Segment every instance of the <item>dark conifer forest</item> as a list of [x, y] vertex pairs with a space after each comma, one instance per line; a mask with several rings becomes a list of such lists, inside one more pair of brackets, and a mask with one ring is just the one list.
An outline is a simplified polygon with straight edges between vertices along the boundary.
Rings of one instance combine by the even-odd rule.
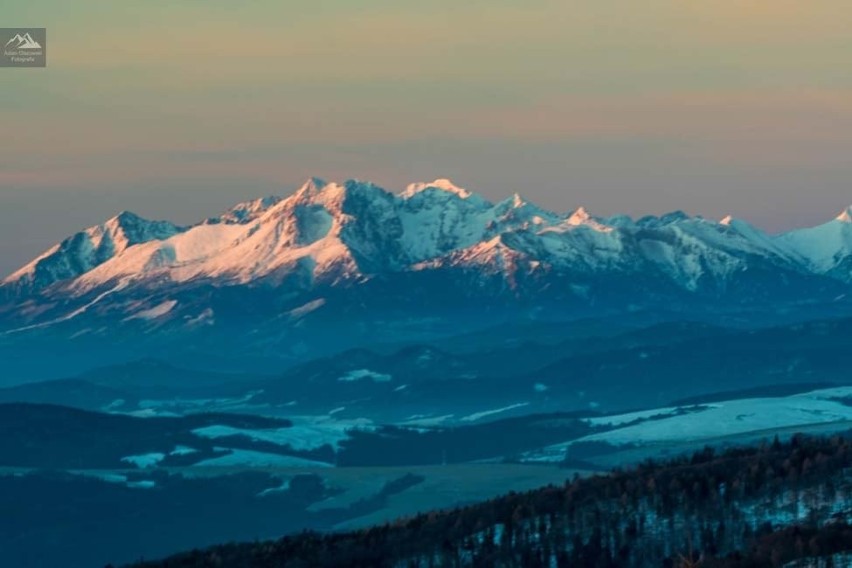
[[663, 462], [648, 461], [633, 468], [581, 479], [576, 477], [559, 486], [550, 486], [524, 493], [513, 493], [479, 504], [441, 512], [434, 512], [355, 532], [324, 534], [308, 532], [274, 541], [224, 545], [177, 555], [163, 560], [136, 564], [137, 568], [263, 567], [294, 568], [329, 566], [422, 568], [443, 567], [589, 567], [696, 566], [713, 567], [842, 566], [852, 556], [852, 528], [846, 523], [852, 511], [852, 448], [849, 435], [815, 439], [798, 435], [783, 443], [777, 439], [754, 447], [730, 449], [720, 454], [709, 447], [692, 455]]

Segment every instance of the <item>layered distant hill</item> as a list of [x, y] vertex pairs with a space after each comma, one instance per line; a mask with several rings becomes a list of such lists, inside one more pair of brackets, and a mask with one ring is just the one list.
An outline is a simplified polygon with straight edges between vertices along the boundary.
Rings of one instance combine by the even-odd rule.
[[78, 355], [101, 364], [161, 354], [172, 360], [225, 360], [245, 371], [237, 361], [292, 360], [374, 342], [431, 339], [511, 322], [547, 319], [561, 321], [593, 316], [652, 313], [660, 320], [728, 317], [771, 321], [799, 311], [807, 317], [852, 313], [846, 294], [852, 289], [852, 209], [821, 225], [773, 236], [730, 216], [718, 222], [677, 212], [657, 217], [594, 217], [581, 208], [565, 214], [547, 212], [517, 195], [495, 204], [446, 180], [414, 184], [398, 195], [366, 182], [327, 183], [313, 178], [287, 199], [272, 197], [240, 204], [223, 214], [189, 227], [143, 219], [129, 212], [69, 237], [0, 282], [0, 348], [28, 360], [54, 341]]

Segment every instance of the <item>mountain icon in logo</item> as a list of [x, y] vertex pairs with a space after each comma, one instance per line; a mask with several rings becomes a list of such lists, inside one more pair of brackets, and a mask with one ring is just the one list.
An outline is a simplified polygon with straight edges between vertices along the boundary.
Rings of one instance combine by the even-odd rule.
[[8, 47], [13, 44], [13, 48], [20, 49], [41, 49], [42, 47], [39, 43], [34, 40], [28, 32], [23, 35], [17, 34], [6, 43], [4, 47]]

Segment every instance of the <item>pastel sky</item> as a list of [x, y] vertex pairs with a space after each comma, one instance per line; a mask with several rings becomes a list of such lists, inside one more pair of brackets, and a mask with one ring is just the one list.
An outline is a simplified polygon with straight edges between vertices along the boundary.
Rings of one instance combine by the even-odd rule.
[[282, 0], [74, 0], [34, 0], [5, 3], [2, 25], [47, 27], [48, 68], [0, 70], [0, 272], [7, 273], [66, 235], [128, 209], [145, 216], [188, 223], [210, 216], [241, 200], [271, 194], [287, 194], [310, 174], [333, 180], [364, 178], [396, 191], [409, 182], [445, 177], [495, 200], [515, 192], [559, 212], [583, 205], [594, 214], [647, 214], [679, 209], [714, 218], [730, 213], [773, 231], [821, 222], [852, 203], [852, 3], [847, 0], [562, 0]]

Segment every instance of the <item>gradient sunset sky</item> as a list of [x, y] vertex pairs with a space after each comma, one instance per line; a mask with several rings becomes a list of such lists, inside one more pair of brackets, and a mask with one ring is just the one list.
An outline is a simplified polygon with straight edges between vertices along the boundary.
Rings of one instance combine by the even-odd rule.
[[848, 0], [601, 0], [553, 1], [257, 0], [242, 2], [215, 0], [36, 0], [5, 3], [2, 26], [47, 27], [47, 69], [0, 69], [0, 270], [4, 275], [65, 236], [126, 210], [188, 224], [215, 214], [239, 201], [270, 194], [287, 195], [310, 174], [331, 180], [362, 178], [396, 191], [409, 182], [446, 177], [495, 201], [516, 192], [547, 208], [565, 212], [582, 205], [597, 215], [660, 213], [676, 209], [719, 219], [729, 212], [772, 231], [822, 222], [852, 203], [852, 3]]

